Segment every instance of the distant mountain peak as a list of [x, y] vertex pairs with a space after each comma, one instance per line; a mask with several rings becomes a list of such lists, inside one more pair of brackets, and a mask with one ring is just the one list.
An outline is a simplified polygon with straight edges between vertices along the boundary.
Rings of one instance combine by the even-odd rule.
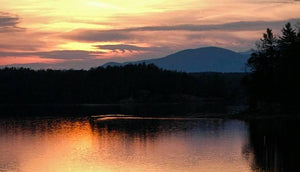
[[121, 63], [116, 63], [112, 62], [104, 64], [103, 67], [108, 66], [132, 64], [144, 63], [148, 64], [152, 63], [159, 67], [164, 69], [180, 71], [189, 72], [225, 72], [223, 73], [230, 72], [245, 72], [246, 67], [246, 63], [250, 55], [248, 54], [238, 53], [224, 48], [209, 46], [210, 47], [205, 47], [193, 49], [186, 49], [166, 56], [161, 58], [145, 60], [129, 62]]

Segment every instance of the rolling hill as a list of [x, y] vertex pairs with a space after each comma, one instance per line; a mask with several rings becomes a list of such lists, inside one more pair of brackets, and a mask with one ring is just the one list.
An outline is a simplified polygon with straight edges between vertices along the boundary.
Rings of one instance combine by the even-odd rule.
[[144, 63], [148, 64], [152, 63], [161, 68], [170, 70], [181, 71], [190, 73], [199, 72], [221, 72], [225, 73], [238, 72], [246, 72], [246, 63], [249, 57], [249, 53], [238, 53], [227, 49], [216, 47], [204, 47], [202, 48], [192, 49], [188, 49], [174, 53], [165, 57], [153, 59], [120, 63], [110, 62], [103, 65], [103, 67], [112, 66], [116, 66], [114, 65], [120, 66], [128, 64], [133, 64]]

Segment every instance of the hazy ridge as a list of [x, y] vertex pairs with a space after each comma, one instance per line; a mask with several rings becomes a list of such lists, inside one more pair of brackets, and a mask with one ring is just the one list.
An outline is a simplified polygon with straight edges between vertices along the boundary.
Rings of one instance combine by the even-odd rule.
[[122, 66], [128, 64], [137, 64], [141, 63], [150, 64], [152, 63], [159, 67], [163, 69], [172, 70], [191, 73], [198, 72], [223, 72], [227, 73], [238, 72], [245, 72], [247, 68], [246, 67], [246, 63], [251, 53], [238, 53], [227, 49], [216, 47], [204, 47], [202, 48], [192, 49], [188, 49], [177, 52], [161, 58], [137, 61], [127, 62], [122, 63], [110, 62], [103, 65], [103, 67], [112, 66]]

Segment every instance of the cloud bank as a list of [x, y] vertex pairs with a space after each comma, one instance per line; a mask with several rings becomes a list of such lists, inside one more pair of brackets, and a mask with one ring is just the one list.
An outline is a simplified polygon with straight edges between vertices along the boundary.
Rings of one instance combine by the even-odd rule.
[[139, 60], [162, 57], [180, 50], [208, 46], [217, 46], [237, 51], [246, 51], [255, 47], [255, 41], [259, 39], [267, 28], [272, 28], [277, 34], [287, 21], [294, 23], [300, 20], [299, 10], [300, 6], [299, 0], [217, 0], [213, 2], [206, 0], [197, 1], [193, 0], [177, 1], [166, 0], [162, 1], [158, 0], [145, 1], [131, 0], [129, 4], [122, 1], [101, 0], [102, 3], [78, 0], [67, 0], [47, 1], [31, 0], [30, 3], [26, 0], [13, 1], [9, 0], [2, 0], [0, 8], [0, 65], [23, 64], [30, 64], [35, 67], [39, 66], [43, 67], [86, 68], [100, 65], [104, 62], [111, 61], [121, 61]]

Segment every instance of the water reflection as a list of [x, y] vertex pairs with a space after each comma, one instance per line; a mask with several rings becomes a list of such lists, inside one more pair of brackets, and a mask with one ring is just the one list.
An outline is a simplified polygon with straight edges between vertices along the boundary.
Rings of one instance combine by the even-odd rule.
[[[109, 153], [104, 155], [109, 155], [108, 159], [115, 160], [113, 164], [118, 164], [122, 162], [130, 166], [121, 167], [125, 169], [136, 169], [136, 171], [222, 171], [250, 171], [248, 163], [242, 156], [241, 148], [247, 140], [247, 135], [244, 123], [237, 121], [211, 120], [212, 119], [198, 120], [170, 120], [160, 119], [142, 120], [138, 119], [124, 120], [113, 120], [101, 121], [94, 124], [95, 130], [103, 136], [108, 136], [109, 139], [99, 144], [105, 149], [114, 149], [115, 153]], [[112, 143], [108, 140], [114, 137], [119, 141], [114, 145], [106, 145]], [[124, 153], [120, 156], [120, 152]]]
[[[300, 171], [299, 165], [298, 164], [300, 152], [299, 146], [300, 144], [300, 139], [299, 130], [300, 132], [299, 120], [256, 120], [249, 122], [249, 138], [250, 140], [249, 145], [245, 145], [244, 150], [244, 154], [247, 159], [252, 159], [252, 167], [253, 171], [262, 172], [289, 172]], [[253, 156], [249, 153], [253, 152]]]
[[[262, 152], [265, 150], [269, 151], [278, 149], [276, 154], [277, 160], [281, 167], [285, 162], [280, 162], [282, 157], [290, 159], [289, 155], [284, 151], [280, 152], [283, 143], [277, 143], [272, 146], [268, 146], [277, 141], [268, 136], [265, 140], [267, 146], [261, 147], [261, 137], [270, 131], [262, 130], [266, 133], [260, 132], [265, 125], [249, 123], [249, 137], [248, 133], [248, 125], [243, 122], [234, 120], [202, 119], [117, 119], [92, 122], [84, 118], [57, 118], [53, 119], [48, 119], [9, 121], [0, 121], [0, 171], [23, 171], [27, 172], [44, 171], [98, 171], [167, 171], [215, 171], [224, 172], [257, 171], [261, 170], [270, 171], [275, 168], [265, 168], [267, 163], [266, 158], [272, 161], [268, 153]], [[283, 139], [289, 139], [285, 135]], [[292, 162], [283, 166], [291, 165]], [[291, 143], [297, 145], [299, 142]], [[281, 127], [280, 131], [284, 131]]]
[[7, 121], [1, 122], [0, 133], [0, 171], [58, 171], [62, 169], [71, 170], [68, 166], [71, 165], [73, 166], [77, 164], [80, 165], [80, 161], [81, 155], [88, 153], [91, 148], [92, 138], [90, 125], [86, 122], [82, 122], [78, 120], [52, 119], [47, 120]]

